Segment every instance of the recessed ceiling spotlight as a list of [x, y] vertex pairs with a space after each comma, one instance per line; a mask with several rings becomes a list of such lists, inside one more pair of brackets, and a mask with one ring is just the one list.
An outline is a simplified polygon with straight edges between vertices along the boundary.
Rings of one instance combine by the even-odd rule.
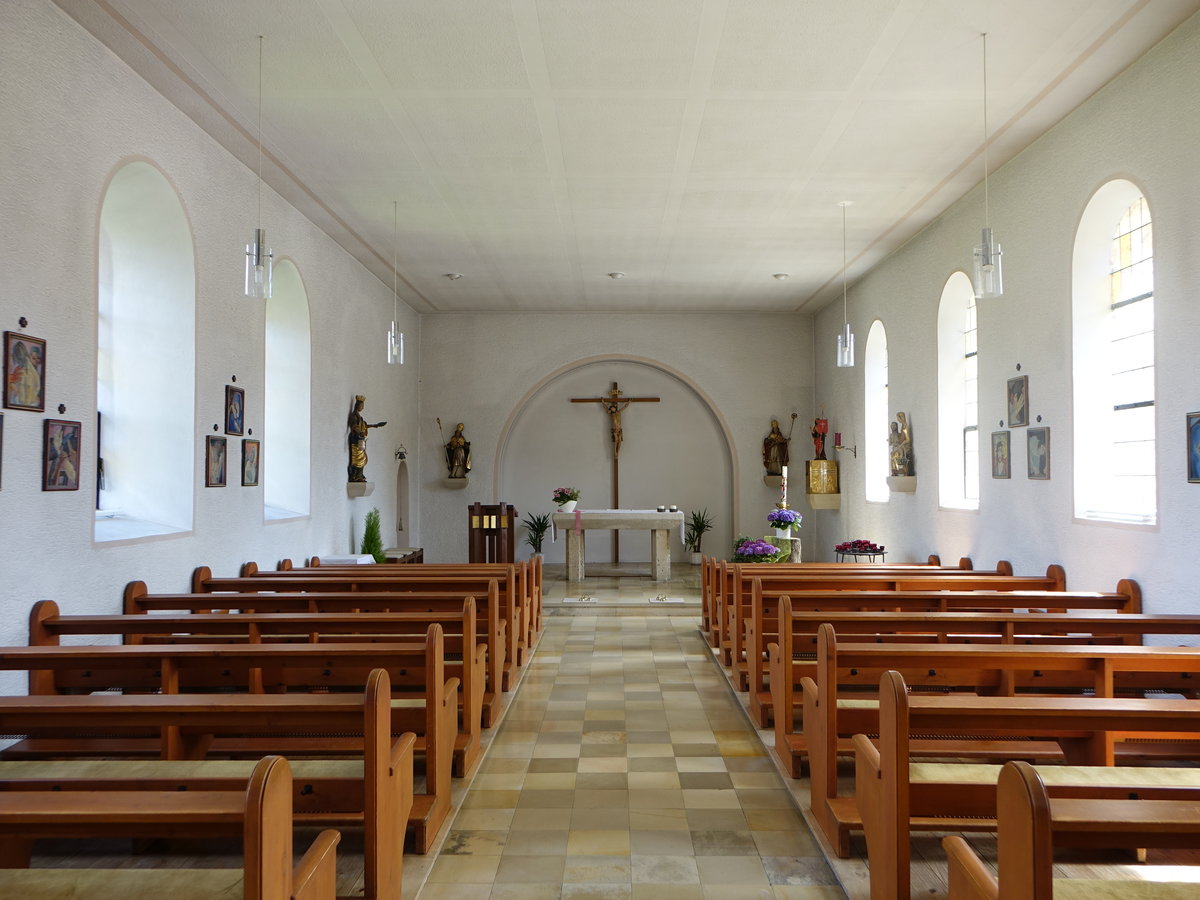
[[773, 276], [774, 279], [781, 281], [787, 280], [789, 277], [789, 273], [775, 273]]
[[625, 277], [625, 273], [621, 272], [612, 272], [607, 275], [612, 279], [621, 279]]
[[446, 273], [445, 277], [452, 281], [455, 281], [464, 277], [462, 273]]

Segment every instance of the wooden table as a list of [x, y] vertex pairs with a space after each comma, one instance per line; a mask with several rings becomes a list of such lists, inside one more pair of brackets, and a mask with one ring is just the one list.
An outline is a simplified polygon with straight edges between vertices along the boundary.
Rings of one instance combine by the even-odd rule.
[[647, 530], [651, 532], [650, 562], [652, 579], [656, 581], [668, 581], [671, 576], [671, 559], [669, 538], [671, 530], [683, 528], [683, 512], [660, 512], [653, 510], [616, 509], [612, 510], [577, 510], [570, 513], [554, 513], [551, 518], [556, 529], [565, 531], [567, 539], [566, 556], [567, 580], [582, 581], [585, 577], [585, 531], [589, 529], [615, 530]]

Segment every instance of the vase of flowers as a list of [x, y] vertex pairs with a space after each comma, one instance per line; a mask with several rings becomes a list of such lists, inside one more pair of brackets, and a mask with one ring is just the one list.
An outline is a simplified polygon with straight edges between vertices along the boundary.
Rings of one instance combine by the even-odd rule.
[[735, 548], [732, 562], [764, 562], [771, 563], [776, 562], [786, 556], [786, 551], [782, 551], [777, 547], [766, 541], [741, 538]]
[[789, 508], [777, 508], [772, 510], [767, 517], [768, 522], [775, 528], [776, 536], [782, 538], [791, 537], [793, 532], [799, 530], [803, 517]]
[[561, 487], [555, 489], [552, 493], [552, 501], [557, 504], [560, 512], [570, 512], [575, 510], [581, 492], [576, 487]]

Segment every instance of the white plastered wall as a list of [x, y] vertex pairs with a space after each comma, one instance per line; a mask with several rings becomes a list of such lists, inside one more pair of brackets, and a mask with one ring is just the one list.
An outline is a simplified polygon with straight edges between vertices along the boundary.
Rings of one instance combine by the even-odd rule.
[[[628, 396], [661, 396], [661, 402], [635, 405], [623, 413], [624, 440], [620, 468], [622, 507], [674, 502], [682, 508], [732, 509], [705, 540], [704, 552], [723, 556], [737, 532], [766, 534], [765, 516], [779, 494], [762, 483], [761, 443], [774, 416], [787, 428], [792, 410], [800, 414], [791, 453], [799, 459], [805, 452], [811, 408], [812, 336], [807, 316], [748, 314], [733, 316], [649, 314], [622, 315], [494, 314], [424, 316], [422, 329], [421, 448], [422, 543], [430, 560], [460, 559], [466, 555], [466, 506], [472, 502], [512, 502], [521, 513], [552, 511], [550, 492], [564, 482], [583, 488], [582, 506], [608, 506], [611, 474], [609, 420], [596, 404], [571, 404], [570, 397], [600, 397], [616, 380]], [[472, 444], [473, 468], [468, 489], [447, 489], [437, 417], [447, 435], [461, 421]], [[622, 535], [622, 561], [646, 559], [645, 535]], [[589, 559], [608, 560], [608, 539], [588, 536]], [[549, 562], [561, 559], [561, 548], [547, 544]], [[675, 540], [672, 555], [681, 560], [683, 550]], [[808, 514], [802, 500], [792, 505]]]
[[[937, 496], [936, 318], [941, 287], [954, 271], [968, 268], [983, 216], [981, 189], [975, 191], [850, 288], [850, 319], [859, 334], [877, 317], [887, 326], [890, 352], [890, 410], [911, 413], [919, 484], [916, 494], [895, 494], [883, 505], [863, 502], [861, 460], [842, 456], [843, 505], [840, 512], [818, 514], [819, 545], [829, 547], [839, 540], [866, 537], [889, 546], [889, 560], [920, 559], [934, 550], [951, 561], [968, 554], [982, 567], [1009, 558], [1020, 573], [1037, 572], [1054, 562], [1065, 565], [1070, 588], [1112, 590], [1121, 576], [1141, 582], [1148, 612], [1195, 612], [1200, 604], [1195, 591], [1195, 548], [1200, 532], [1200, 486], [1185, 483], [1184, 414], [1200, 408], [1200, 306], [1196, 302], [1200, 250], [1195, 238], [1200, 195], [1196, 150], [1200, 143], [1200, 18], [1194, 17], [990, 179], [991, 223], [1004, 249], [1004, 297], [979, 303], [980, 415], [981, 447], [1005, 417], [1005, 383], [1012, 375], [1028, 374], [1031, 424], [1051, 427], [1052, 479], [1032, 482], [1025, 475], [1025, 428], [1013, 428], [1012, 480], [995, 480], [983, 471], [979, 512], [939, 510]], [[1072, 499], [1071, 259], [1076, 227], [1089, 198], [1105, 181], [1126, 177], [1145, 187], [1154, 218], [1157, 334], [1159, 522], [1154, 528], [1108, 526], [1074, 521]], [[853, 436], [862, 434], [862, 369], [838, 370], [829, 365], [816, 369], [816, 401], [830, 408], [831, 427]], [[829, 306], [817, 319], [817, 345], [832, 346], [842, 311]]]
[[[264, 526], [261, 487], [203, 488], [203, 439], [222, 418], [225, 385], [235, 376], [246, 392], [246, 424], [262, 439], [264, 328], [262, 304], [242, 297], [242, 249], [255, 224], [254, 175], [47, 0], [6, 1], [0, 38], [0, 210], [1, 328], [17, 331], [19, 316], [28, 317], [27, 333], [47, 340], [46, 414], [5, 409], [0, 527], [0, 645], [25, 643], [27, 610], [38, 599], [54, 599], [69, 612], [116, 612], [125, 582], [143, 578], [153, 590], [185, 591], [193, 565], [204, 563], [226, 575], [250, 558], [272, 566], [278, 558], [348, 552], [370, 507], [380, 506], [384, 522], [394, 522], [394, 445], [415, 432], [418, 343], [413, 340], [407, 366], [386, 366], [383, 338], [392, 313], [391, 291], [270, 189], [263, 192], [263, 220], [276, 254], [295, 262], [308, 292], [312, 322], [312, 515]], [[151, 159], [175, 186], [194, 234], [197, 273], [196, 498], [193, 529], [183, 535], [108, 545], [93, 544], [95, 456], [97, 249], [100, 204], [111, 173], [132, 159]], [[43, 493], [39, 478], [43, 417], [58, 417], [57, 405], [66, 404], [62, 418], [84, 422], [80, 491]], [[379, 484], [372, 498], [349, 500], [346, 494], [346, 420], [354, 394], [365, 393], [370, 421], [389, 420], [387, 428], [371, 432], [367, 476]], [[413, 338], [419, 331], [418, 317], [402, 305], [400, 326]], [[23, 691], [24, 678], [0, 676], [0, 692]]]

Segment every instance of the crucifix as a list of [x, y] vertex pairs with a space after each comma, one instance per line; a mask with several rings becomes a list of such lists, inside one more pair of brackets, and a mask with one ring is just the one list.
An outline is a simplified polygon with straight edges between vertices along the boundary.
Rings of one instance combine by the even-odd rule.
[[[611, 390], [604, 396], [592, 398], [571, 398], [571, 403], [600, 403], [604, 411], [611, 417], [611, 440], [613, 448], [612, 469], [612, 509], [619, 509], [619, 455], [623, 439], [621, 413], [630, 403], [641, 402], [660, 402], [660, 397], [624, 397], [619, 388], [617, 382], [613, 382]], [[613, 564], [619, 563], [619, 532], [614, 529], [612, 537]]]

